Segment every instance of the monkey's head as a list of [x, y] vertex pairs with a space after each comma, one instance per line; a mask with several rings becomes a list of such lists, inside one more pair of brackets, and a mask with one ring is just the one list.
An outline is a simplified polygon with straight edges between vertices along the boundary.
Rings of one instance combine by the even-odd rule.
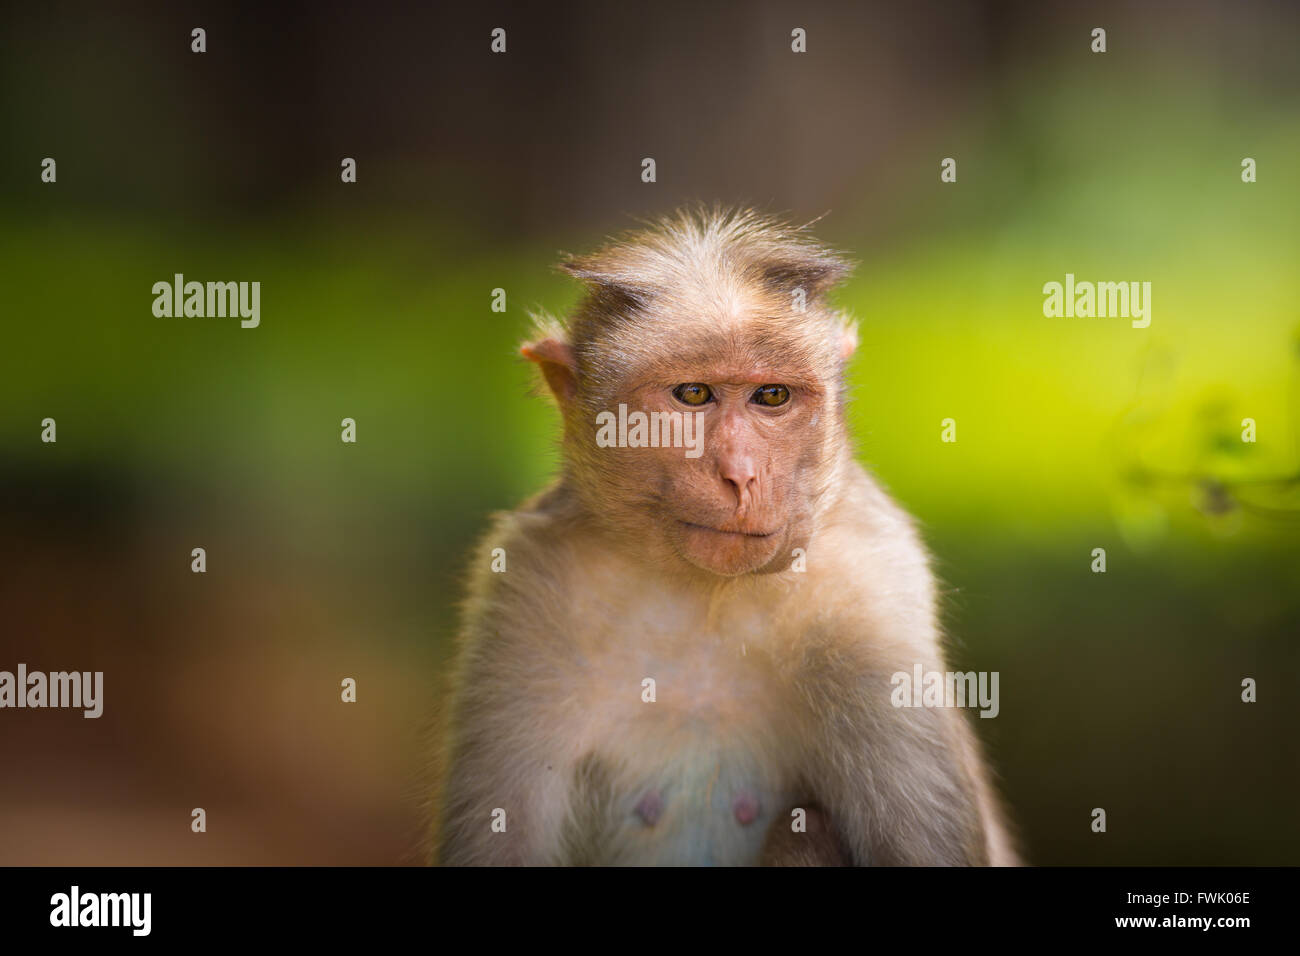
[[684, 565], [722, 576], [781, 571], [790, 567], [795, 550], [810, 543], [848, 456], [842, 415], [844, 366], [857, 341], [853, 324], [826, 304], [825, 295], [849, 271], [846, 262], [796, 228], [751, 212], [690, 209], [614, 240], [593, 254], [566, 260], [561, 268], [586, 283], [587, 294], [565, 324], [539, 316], [539, 336], [521, 352], [539, 366], [565, 417], [565, 475], [593, 517], [651, 561]]

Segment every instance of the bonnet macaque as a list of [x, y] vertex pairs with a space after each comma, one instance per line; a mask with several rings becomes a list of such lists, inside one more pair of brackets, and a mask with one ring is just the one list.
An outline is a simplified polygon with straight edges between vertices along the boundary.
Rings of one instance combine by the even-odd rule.
[[946, 671], [928, 560], [910, 521], [854, 459], [844, 421], [844, 369], [856, 343], [856, 327], [825, 298], [849, 270], [842, 259], [799, 229], [751, 212], [689, 209], [562, 265], [586, 286], [586, 296], [563, 324], [543, 316], [522, 354], [538, 366], [563, 418], [563, 468], [554, 485], [515, 511], [499, 515], [479, 551], [465, 611], [438, 798], [437, 857], [442, 864], [759, 865], [1003, 864], [1016, 862], [968, 716], [958, 707], [895, 707], [890, 678], [898, 672]]

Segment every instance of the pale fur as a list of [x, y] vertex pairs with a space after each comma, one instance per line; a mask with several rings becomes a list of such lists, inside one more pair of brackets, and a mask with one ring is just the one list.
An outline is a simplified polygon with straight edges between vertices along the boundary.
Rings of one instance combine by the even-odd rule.
[[[693, 210], [569, 265], [592, 289], [570, 323], [543, 326], [543, 335], [573, 351], [577, 385], [566, 408], [566, 471], [553, 487], [514, 512], [499, 516], [476, 556], [463, 622], [436, 831], [441, 861], [448, 864], [794, 863], [765, 854], [762, 836], [716, 810], [732, 791], [760, 794], [765, 828], [788, 829], [788, 810], [812, 804], [823, 809], [848, 861], [859, 864], [1011, 864], [1015, 858], [974, 733], [960, 710], [893, 707], [890, 678], [896, 671], [945, 670], [928, 559], [910, 520], [853, 459], [842, 421], [842, 365], [838, 346], [852, 326], [820, 297], [845, 272], [842, 262], [801, 233], [749, 213]], [[654, 502], [607, 500], [626, 475], [597, 455], [581, 430], [581, 415], [619, 394], [621, 361], [633, 368], [656, 361], [650, 344], [692, 340], [683, 302], [700, 315], [710, 297], [720, 316], [794, 327], [787, 347], [791, 367], [828, 369], [828, 413], [805, 491], [808, 528], [806, 571], [783, 569], [727, 576], [704, 573], [657, 550], [637, 523]], [[816, 295], [813, 318], [782, 319], [779, 308], [790, 283], [805, 283]], [[640, 794], [666, 789], [662, 819], [646, 827], [633, 812]], [[507, 573], [489, 571], [495, 548], [509, 556]], [[656, 702], [641, 700], [644, 678], [656, 681]], [[492, 832], [492, 813], [506, 810], [506, 833]]]

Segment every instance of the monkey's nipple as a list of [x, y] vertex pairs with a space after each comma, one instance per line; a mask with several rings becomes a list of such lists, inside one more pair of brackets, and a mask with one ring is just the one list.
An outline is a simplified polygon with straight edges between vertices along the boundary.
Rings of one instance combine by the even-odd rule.
[[734, 798], [732, 807], [735, 818], [743, 827], [752, 823], [758, 818], [760, 811], [759, 800], [749, 792], [742, 792]]
[[635, 811], [646, 826], [654, 826], [660, 818], [663, 808], [663, 800], [658, 790], [652, 790], [644, 795], [635, 807]]

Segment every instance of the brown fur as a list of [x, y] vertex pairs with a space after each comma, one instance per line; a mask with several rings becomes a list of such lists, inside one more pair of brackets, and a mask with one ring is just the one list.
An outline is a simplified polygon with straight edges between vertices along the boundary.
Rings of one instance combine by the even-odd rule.
[[[523, 350], [540, 368], [564, 416], [564, 471], [555, 485], [514, 513], [499, 515], [478, 556], [465, 612], [437, 830], [441, 861], [451, 864], [699, 863], [972, 864], [1015, 862], [975, 738], [959, 710], [892, 707], [890, 676], [898, 671], [945, 670], [928, 560], [910, 521], [853, 459], [843, 420], [845, 363], [855, 341], [852, 323], [826, 303], [825, 293], [848, 272], [844, 261], [800, 231], [755, 214], [693, 208], [564, 265], [589, 291], [567, 324], [540, 317], [538, 339]], [[629, 409], [682, 411], [671, 389], [694, 382], [710, 385], [702, 456], [686, 459], [681, 448], [603, 448], [594, 441], [596, 415], [625, 403]], [[758, 407], [749, 400], [757, 385], [788, 385], [792, 399], [782, 408]], [[749, 794], [762, 809], [760, 820], [746, 824], [730, 802]], [[661, 793], [662, 813], [649, 823], [637, 800]], [[808, 808], [808, 833], [788, 832], [794, 807]], [[505, 548], [508, 571], [489, 571], [491, 549]], [[505, 834], [489, 828], [496, 807], [508, 814]], [[656, 680], [657, 701], [642, 702], [642, 679]], [[805, 313], [791, 307], [796, 288], [808, 296]], [[796, 548], [806, 553], [806, 571], [791, 569]]]

